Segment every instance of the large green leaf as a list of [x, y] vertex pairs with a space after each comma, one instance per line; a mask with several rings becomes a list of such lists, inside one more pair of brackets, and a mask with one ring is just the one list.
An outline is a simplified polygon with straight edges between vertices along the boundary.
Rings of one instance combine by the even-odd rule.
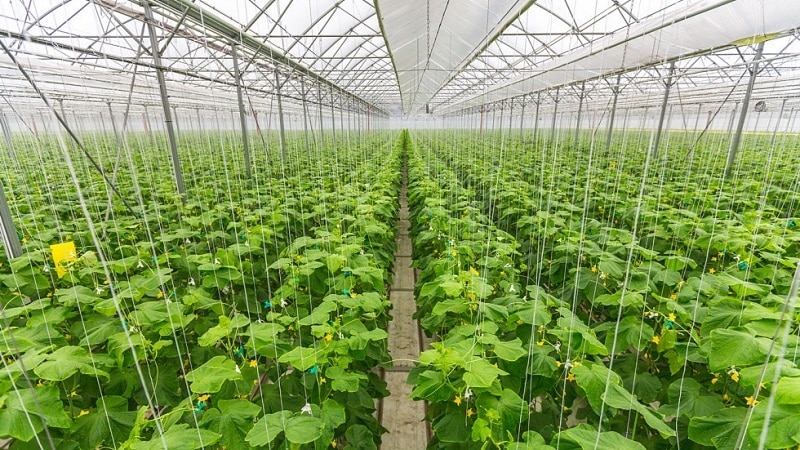
[[268, 445], [274, 441], [286, 428], [287, 422], [293, 413], [289, 411], [283, 410], [272, 414], [267, 414], [256, 422], [247, 434], [245, 440], [253, 447], [259, 447]]
[[84, 374], [92, 376], [101, 376], [108, 379], [109, 375], [107, 372], [97, 369], [97, 362], [92, 359], [87, 350], [81, 347], [73, 346], [66, 346], [58, 349], [47, 356], [46, 360], [36, 367], [34, 371], [38, 376], [46, 380], [57, 381], [61, 381], [65, 380], [79, 371]]
[[246, 400], [230, 400], [222, 399], [215, 403], [217, 408], [212, 408], [203, 414], [203, 419], [200, 425], [218, 433], [221, 437], [220, 444], [224, 447], [230, 450], [242, 449], [242, 450], [250, 448], [244, 438], [253, 426], [253, 420], [261, 411], [261, 407]]
[[220, 438], [219, 434], [208, 430], [197, 428], [192, 428], [187, 424], [179, 424], [171, 426], [164, 434], [163, 437], [157, 434], [153, 436], [150, 440], [134, 443], [131, 447], [135, 450], [193, 450], [201, 448], [212, 447]]
[[562, 431], [551, 441], [551, 445], [564, 450], [645, 450], [645, 447], [639, 443], [626, 438], [620, 434], [614, 431], [600, 432], [595, 428], [587, 424], [582, 424], [575, 427]]
[[[5, 400], [5, 404], [0, 411], [0, 437], [11, 437], [24, 441], [30, 441], [38, 433], [44, 429], [43, 422], [49, 427], [67, 429], [72, 427], [72, 421], [64, 410], [64, 406], [61, 401], [58, 387], [54, 385], [49, 385], [39, 388], [21, 389], [10, 392]], [[2, 397], [0, 397], [0, 405], [2, 405]]]
[[746, 332], [733, 329], [716, 329], [711, 332], [710, 339], [711, 343], [708, 355], [708, 366], [710, 371], [718, 371], [725, 370], [732, 366], [743, 367], [755, 364], [764, 363], [768, 350], [764, 344], [751, 334]]
[[278, 360], [279, 362], [286, 363], [299, 370], [304, 371], [309, 369], [318, 363], [317, 352], [314, 348], [302, 347], [295, 347], [290, 351], [280, 356]]
[[186, 380], [191, 383], [190, 388], [192, 392], [201, 394], [204, 393], [214, 393], [218, 392], [226, 381], [233, 380], [242, 380], [242, 375], [236, 369], [236, 363], [232, 360], [224, 356], [215, 356], [199, 367], [186, 375]]

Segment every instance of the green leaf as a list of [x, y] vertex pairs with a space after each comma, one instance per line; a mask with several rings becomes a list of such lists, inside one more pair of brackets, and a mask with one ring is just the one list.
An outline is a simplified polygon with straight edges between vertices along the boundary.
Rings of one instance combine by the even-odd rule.
[[800, 378], [796, 377], [786, 378], [788, 377], [781, 377], [777, 386], [776, 399], [779, 404], [793, 405], [800, 404]]
[[255, 423], [248, 433], [245, 439], [252, 447], [259, 447], [268, 445], [274, 441], [280, 433], [282, 433], [286, 427], [288, 419], [292, 416], [292, 412], [284, 410], [274, 413], [265, 415]]
[[767, 348], [751, 334], [745, 332], [732, 329], [716, 329], [711, 332], [710, 339], [711, 343], [708, 355], [708, 366], [710, 371], [722, 371], [732, 366], [743, 367], [755, 364], [764, 363], [767, 353]]
[[602, 405], [602, 397], [607, 383], [621, 385], [621, 379], [619, 375], [609, 370], [605, 367], [599, 364], [585, 362], [583, 365], [571, 367], [571, 373], [575, 376], [577, 385], [585, 392], [588, 401], [593, 410], [598, 413]]
[[179, 424], [171, 426], [164, 434], [162, 442], [162, 437], [156, 433], [149, 441], [144, 441], [135, 443], [131, 446], [135, 450], [193, 450], [201, 448], [213, 446], [220, 438], [220, 434], [204, 429], [192, 428], [187, 424]]
[[302, 347], [295, 347], [290, 351], [282, 355], [278, 360], [280, 362], [289, 364], [296, 369], [303, 371], [308, 370], [318, 363], [316, 351], [314, 348]]
[[321, 437], [325, 426], [321, 419], [313, 416], [302, 413], [289, 418], [286, 423], [285, 434], [286, 438], [290, 443], [297, 444], [305, 444], [310, 443]]
[[689, 422], [688, 433], [691, 440], [702, 445], [710, 446], [720, 449], [727, 449], [734, 448], [740, 430], [743, 424], [745, 415], [747, 414], [747, 408], [725, 408], [710, 416], [698, 417], [692, 417]]
[[463, 381], [468, 385], [475, 388], [490, 388], [499, 375], [507, 375], [507, 373], [491, 364], [490, 362], [484, 359], [476, 359], [469, 363], [465, 366], [466, 372], [463, 376]]
[[470, 439], [471, 431], [466, 420], [464, 420], [464, 414], [457, 411], [452, 411], [447, 413], [442, 417], [433, 423], [433, 430], [437, 438], [440, 442], [451, 443], [465, 443]]
[[74, 433], [82, 448], [96, 448], [99, 444], [104, 443], [110, 447], [113, 442], [124, 442], [130, 434], [131, 427], [136, 417], [136, 411], [128, 411], [128, 399], [120, 396], [107, 395], [98, 399], [98, 409], [76, 419]]
[[43, 421], [49, 427], [68, 429], [72, 427], [72, 421], [64, 410], [64, 406], [61, 401], [58, 387], [50, 384], [40, 388], [20, 389], [15, 392], [9, 392], [4, 405], [0, 411], [0, 437], [12, 437], [26, 442], [31, 440], [35, 435], [43, 430]]
[[571, 449], [574, 447], [568, 445], [571, 444], [580, 450], [646, 450], [644, 446], [637, 442], [626, 438], [615, 431], [599, 432], [599, 439], [597, 429], [587, 424], [582, 424], [577, 426], [563, 431], [556, 435], [551, 442], [551, 446], [557, 446], [560, 448]]
[[[253, 420], [261, 411], [261, 407], [246, 400], [229, 400], [223, 399], [215, 402], [217, 409], [210, 410], [203, 415], [203, 421], [200, 426], [205, 426], [208, 421], [207, 428], [220, 434], [220, 445], [230, 450], [239, 449], [247, 449], [251, 447], [245, 441], [246, 434], [253, 427]], [[210, 413], [217, 411], [220, 413], [214, 416]]]
[[666, 438], [670, 436], [675, 436], [675, 431], [666, 424], [662, 417], [646, 406], [642, 404], [630, 393], [622, 386], [611, 383], [608, 387], [608, 391], [605, 397], [607, 405], [616, 408], [624, 410], [634, 410], [643, 416], [647, 425], [659, 432], [662, 437]]
[[242, 375], [236, 371], [236, 363], [232, 360], [224, 356], [215, 356], [199, 367], [186, 375], [186, 380], [191, 383], [190, 388], [192, 392], [200, 394], [205, 393], [214, 393], [218, 392], [226, 381], [243, 379]]
[[518, 338], [516, 338], [511, 341], [499, 341], [494, 344], [494, 351], [498, 358], [508, 361], [515, 361], [521, 357], [527, 355], [527, 351], [522, 346], [522, 341]]
[[348, 372], [346, 369], [339, 366], [331, 366], [326, 371], [326, 376], [332, 380], [331, 386], [333, 390], [344, 392], [357, 392], [359, 388], [359, 380], [365, 380], [369, 377], [357, 372]]
[[365, 425], [357, 424], [348, 428], [345, 434], [348, 444], [347, 450], [377, 450], [376, 444], [374, 443], [373, 434]]
[[34, 371], [40, 378], [53, 381], [61, 381], [65, 380], [79, 371], [84, 374], [92, 376], [101, 376], [108, 379], [110, 375], [106, 372], [95, 368], [96, 362], [93, 361], [87, 350], [81, 347], [73, 346], [66, 346], [58, 349], [47, 356], [45, 361], [35, 368]]

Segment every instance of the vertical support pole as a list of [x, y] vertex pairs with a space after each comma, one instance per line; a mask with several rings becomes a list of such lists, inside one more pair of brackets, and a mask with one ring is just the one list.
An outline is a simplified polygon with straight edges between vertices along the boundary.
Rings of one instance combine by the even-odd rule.
[[322, 87], [319, 85], [317, 86], [318, 100], [319, 127], [319, 143], [320, 149], [323, 144], [324, 140], [324, 125], [323, 110], [322, 108], [323, 104]]
[[485, 109], [484, 105], [481, 105], [480, 110], [480, 116], [479, 129], [481, 136], [483, 133], [483, 129], [484, 115]]
[[526, 102], [524, 98], [523, 97], [522, 104], [519, 131], [520, 138], [521, 138], [523, 134], [524, 122]]
[[276, 69], [275, 74], [275, 85], [277, 98], [278, 108], [279, 130], [279, 139], [281, 151], [282, 159], [285, 162], [287, 159], [287, 155], [285, 133], [285, 127], [282, 104], [281, 87], [278, 72]]
[[753, 60], [748, 84], [746, 92], [742, 102], [742, 108], [737, 125], [736, 131], [732, 141], [726, 166], [724, 177], [728, 178], [734, 165], [737, 151], [739, 146], [744, 125], [758, 70], [759, 62], [762, 56], [764, 45], [764, 40], [757, 45], [756, 54]]
[[533, 137], [534, 142], [536, 142], [538, 138], [538, 132], [539, 118], [541, 99], [541, 90], [537, 94], [537, 98], [535, 104], [534, 128]]
[[670, 89], [672, 85], [672, 79], [675, 67], [675, 63], [674, 61], [670, 63], [667, 80], [665, 84], [665, 89], [661, 107], [660, 115], [655, 139], [653, 143], [652, 154], [654, 160], [657, 156], [663, 126], [666, 114], [666, 110], [669, 97]]
[[303, 131], [305, 143], [306, 153], [307, 157], [310, 158], [310, 148], [308, 134], [308, 130], [309, 122], [308, 118], [307, 97], [306, 99], [307, 94], [305, 86], [305, 81], [302, 77], [300, 80], [301, 84], [302, 105], [303, 117]]
[[336, 135], [335, 106], [334, 108], [335, 98], [334, 93], [331, 87], [330, 94], [331, 98], [330, 99], [331, 123], [332, 133], [334, 148], [336, 147]]
[[781, 104], [781, 106], [773, 133], [770, 142], [770, 148], [771, 150], [774, 146], [778, 130], [780, 125], [781, 119], [784, 113], [787, 100], [788, 99], [784, 98]]
[[702, 108], [703, 104], [699, 102], [698, 107], [698, 111], [696, 117], [692, 138], [692, 141], [694, 141], [699, 127], [699, 120], [702, 113]]
[[12, 259], [21, 256], [22, 252], [21, 243], [15, 227], [13, 223], [10, 208], [9, 208], [2, 184], [0, 182], [0, 228], [2, 228], [0, 232], [8, 259]]
[[617, 75], [615, 86], [612, 89], [613, 98], [611, 111], [609, 121], [608, 131], [605, 148], [607, 152], [610, 151], [616, 113], [618, 100], [618, 96], [620, 91], [621, 74]]
[[[109, 113], [109, 117], [112, 125], [112, 129], [115, 137], [115, 142], [117, 146], [117, 151], [110, 184], [115, 185], [121, 159], [123, 142], [124, 136], [121, 136], [118, 132], [110, 100], [107, 104]], [[113, 197], [114, 191], [108, 188], [107, 205], [105, 216], [105, 222], [109, 220], [113, 204]], [[106, 230], [104, 226], [103, 239], [106, 237]]]
[[738, 111], [738, 107], [739, 103], [735, 102], [733, 111], [732, 111], [727, 131], [727, 138], [730, 140], [733, 129], [734, 120]]
[[240, 72], [236, 44], [231, 44], [234, 74], [236, 80], [237, 102], [238, 100], [239, 115], [242, 137], [244, 155], [245, 171], [246, 178], [251, 178], [252, 174], [248, 136], [246, 122], [246, 112], [244, 107], [242, 89], [242, 76]]
[[172, 119], [175, 126], [175, 134], [176, 140], [181, 138], [180, 137], [181, 131], [178, 119], [177, 108], [176, 106], [171, 106], [173, 113]]
[[554, 106], [553, 117], [551, 126], [550, 141], [551, 143], [555, 141], [555, 132], [558, 113], [558, 104], [560, 100], [559, 97], [559, 88], [556, 88], [556, 94], [554, 100]]
[[581, 82], [581, 91], [579, 95], [579, 102], [576, 121], [576, 125], [574, 134], [573, 145], [577, 147], [580, 132], [582, 111], [583, 107], [583, 103], [585, 95], [585, 82]]
[[159, 47], [149, 0], [143, 1], [145, 16], [149, 32], [153, 61], [156, 67], [156, 72], [164, 114], [164, 119], [168, 137], [168, 141], [171, 153], [174, 174], [178, 192], [183, 196], [185, 193], [185, 189], [179, 157], [177, 147], [175, 131], [173, 125], [168, 96], [162, 66]]
[[4, 136], [7, 150], [11, 159], [16, 159], [12, 140], [10, 127], [9, 127], [4, 113], [0, 111], [0, 127]]

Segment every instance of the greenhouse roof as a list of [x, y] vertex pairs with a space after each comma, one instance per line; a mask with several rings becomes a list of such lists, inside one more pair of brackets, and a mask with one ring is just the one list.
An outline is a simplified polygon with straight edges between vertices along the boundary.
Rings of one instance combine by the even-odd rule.
[[[142, 0], [9, 0], [0, 13], [0, 39], [24, 67], [51, 72], [42, 82], [45, 93], [64, 99], [96, 98], [125, 103], [132, 83], [145, 83], [157, 90], [147, 17], [151, 13], [163, 69], [174, 86], [177, 103], [189, 106], [209, 88], [233, 92], [237, 83], [233, 58], [234, 48], [241, 67], [243, 84], [251, 101], [268, 104], [277, 84], [286, 98], [396, 116], [412, 116], [426, 111], [446, 114], [510, 99], [554, 98], [553, 88], [561, 88], [559, 96], [582, 95], [596, 99], [611, 96], [618, 73], [625, 92], [650, 97], [663, 89], [669, 63], [676, 61], [675, 80], [702, 101], [704, 87], [739, 83], [762, 41], [766, 41], [759, 76], [786, 79], [798, 74], [800, 3], [789, 0], [660, 0], [656, 1], [602, 0], [588, 3], [575, 0], [473, 0], [454, 2], [439, 0], [238, 0], [232, 1]], [[5, 99], [33, 94], [7, 54], [0, 54], [3, 71], [0, 91]], [[717, 89], [707, 89], [710, 101], [719, 101]]]

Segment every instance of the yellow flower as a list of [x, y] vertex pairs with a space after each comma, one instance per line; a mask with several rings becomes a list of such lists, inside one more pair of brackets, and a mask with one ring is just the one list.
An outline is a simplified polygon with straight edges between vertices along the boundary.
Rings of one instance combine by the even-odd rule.
[[724, 401], [729, 401], [730, 399], [729, 395], [726, 392], [722, 397]]
[[555, 363], [558, 368], [560, 368], [562, 364], [560, 361], [556, 361], [556, 363]]
[[472, 417], [470, 416], [474, 415], [474, 412], [470, 407], [466, 412], [467, 417]]
[[676, 317], [674, 313], [669, 313], [667, 317], [669, 321], [675, 321], [676, 319]]
[[358, 295], [354, 292], [351, 292], [350, 295], [351, 298], [354, 298]]
[[713, 373], [714, 377], [711, 381], [711, 384], [716, 384], [719, 380], [719, 373]]
[[656, 344], [659, 344], [660, 340], [661, 339], [657, 336], [655, 336], [652, 338], [652, 342]]
[[319, 383], [322, 384], [326, 383], [327, 382], [326, 378], [322, 377], [320, 377]]
[[330, 447], [337, 448], [338, 444], [337, 441], [333, 440], [330, 445], [332, 446]]
[[455, 404], [460, 406], [462, 402], [462, 398], [459, 396], [457, 396], [454, 400], [454, 402]]
[[253, 368], [257, 367], [257, 360], [254, 359], [250, 361], [249, 365], [252, 369]]
[[333, 335], [331, 334], [326, 334], [324, 338], [328, 342], [332, 341], [333, 337]]
[[752, 396], [747, 396], [749, 397], [745, 397], [745, 398], [747, 405], [748, 406], [753, 407], [757, 405], [758, 404], [758, 400], [754, 399], [756, 398]]
[[210, 395], [209, 394], [205, 394], [198, 397], [198, 401], [205, 402], [209, 400], [210, 399]]
[[713, 267], [711, 268], [709, 268], [709, 274], [714, 274], [716, 271]]
[[670, 295], [670, 299], [672, 300], [676, 300], [677, 299], [677, 295], [674, 293]]
[[473, 267], [470, 267], [469, 270], [470, 274], [472, 274], [474, 276], [479, 276], [479, 272]]
[[164, 296], [163, 291], [159, 290], [158, 294], [157, 295], [157, 299], [162, 299]]
[[582, 363], [578, 360], [576, 360], [573, 362], [573, 366], [580, 366], [581, 364]]
[[536, 343], [538, 347], [539, 345], [540, 347], [544, 345], [544, 341], [539, 341]]
[[591, 271], [592, 273], [596, 273], [598, 270], [596, 265], [594, 265], [591, 267]]
[[572, 373], [569, 373], [566, 378], [567, 381], [575, 381], [576, 378], [575, 377]]
[[738, 372], [735, 372], [731, 374], [731, 378], [734, 382], [738, 383], [740, 378]]
[[81, 410], [78, 416], [79, 417], [81, 417], [89, 414], [91, 412], [88, 410]]
[[712, 262], [716, 262], [717, 261], [717, 257], [712, 257], [711, 260]]
[[74, 391], [71, 391], [70, 396], [71, 397], [76, 397], [79, 395], [75, 392], [77, 391], [72, 390]]

